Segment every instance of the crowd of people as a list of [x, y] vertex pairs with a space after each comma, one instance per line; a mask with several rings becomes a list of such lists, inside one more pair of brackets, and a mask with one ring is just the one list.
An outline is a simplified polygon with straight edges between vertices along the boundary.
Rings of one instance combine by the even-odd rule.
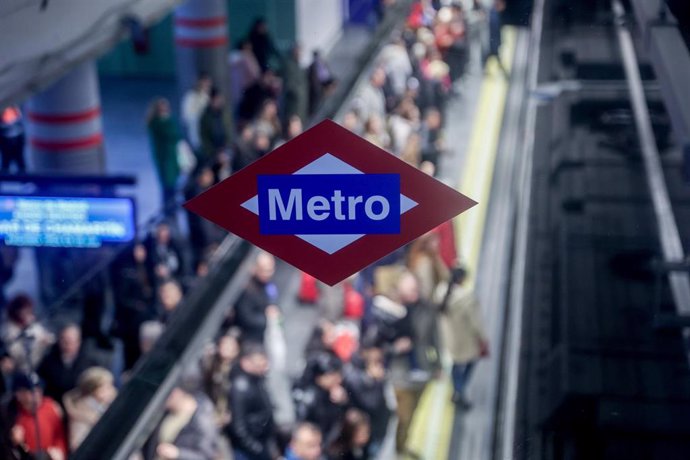
[[[291, 422], [287, 424], [275, 420], [276, 395], [267, 390], [269, 368], [286, 366], [280, 350], [282, 315], [277, 287], [272, 280], [276, 261], [267, 253], [258, 255], [251, 279], [239, 299], [228, 308], [228, 317], [215, 338], [168, 397], [165, 413], [153, 434], [134, 458], [151, 459], [378, 459], [387, 434], [395, 430], [395, 448], [400, 458], [420, 458], [421, 453], [408, 450], [407, 440], [415, 409], [428, 383], [443, 376], [444, 356], [452, 358], [453, 402], [466, 411], [472, 407], [464, 392], [476, 361], [489, 353], [477, 303], [456, 250], [452, 223], [446, 223], [334, 288], [302, 279], [314, 289], [300, 300], [317, 305], [321, 317], [304, 351], [304, 370], [290, 381]], [[69, 458], [108, 407], [142, 355], [150, 351], [187, 293], [208, 271], [209, 258], [224, 236], [223, 230], [192, 214], [187, 215], [189, 236], [182, 241], [175, 222], [178, 194], [193, 197], [302, 132], [302, 124], [338, 82], [318, 52], [308, 70], [301, 68], [299, 46], [283, 57], [273, 44], [264, 22], [259, 20], [229, 60], [237, 76], [228, 98], [208, 75], [200, 75], [196, 85], [183, 96], [179, 127], [168, 100], [157, 99], [151, 106], [147, 121], [154, 159], [169, 219], [161, 222], [145, 238], [122, 253], [110, 268], [115, 313], [108, 333], [68, 322], [55, 332], [35, 316], [33, 299], [19, 294], [7, 302], [0, 332], [0, 393], [3, 398], [0, 432], [0, 454], [5, 458]], [[477, 27], [500, 19], [501, 0], [488, 12], [478, 0], [469, 12], [459, 2], [416, 1], [403, 29], [384, 47], [367, 82], [357, 91], [341, 121], [342, 125], [432, 175], [447, 149], [443, 139], [445, 103], [454, 93], [470, 62], [470, 23]], [[107, 342], [114, 337], [123, 343], [120, 359]], [[483, 57], [498, 57], [498, 44], [492, 41]]]

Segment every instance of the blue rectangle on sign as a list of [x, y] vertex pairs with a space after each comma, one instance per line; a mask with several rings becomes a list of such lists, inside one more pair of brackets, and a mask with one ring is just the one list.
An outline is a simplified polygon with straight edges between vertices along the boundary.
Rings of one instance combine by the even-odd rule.
[[260, 234], [277, 235], [316, 234], [400, 234], [400, 176], [396, 174], [298, 174], [294, 175], [258, 175], [258, 190], [260, 229]]

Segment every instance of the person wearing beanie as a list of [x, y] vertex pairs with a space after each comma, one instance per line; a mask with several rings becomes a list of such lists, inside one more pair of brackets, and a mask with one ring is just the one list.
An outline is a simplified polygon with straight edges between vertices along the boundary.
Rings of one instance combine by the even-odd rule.
[[14, 398], [10, 403], [8, 417], [12, 422], [11, 437], [12, 443], [19, 448], [35, 456], [47, 453], [52, 460], [63, 460], [67, 458], [67, 443], [64, 426], [62, 410], [56, 402], [43, 394], [43, 383], [36, 374], [25, 374], [21, 373], [14, 376], [12, 384]]

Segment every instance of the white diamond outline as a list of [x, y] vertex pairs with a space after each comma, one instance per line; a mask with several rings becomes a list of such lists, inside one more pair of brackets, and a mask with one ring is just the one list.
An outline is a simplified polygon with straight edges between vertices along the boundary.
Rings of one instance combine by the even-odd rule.
[[[325, 154], [293, 173], [294, 175], [334, 174], [364, 174], [364, 173], [329, 153]], [[297, 234], [295, 236], [330, 255], [335, 253], [348, 246], [366, 235], [367, 234]], [[400, 196], [400, 216], [417, 206], [419, 204], [401, 193]], [[255, 195], [241, 204], [242, 207], [258, 216], [259, 210], [258, 195]]]

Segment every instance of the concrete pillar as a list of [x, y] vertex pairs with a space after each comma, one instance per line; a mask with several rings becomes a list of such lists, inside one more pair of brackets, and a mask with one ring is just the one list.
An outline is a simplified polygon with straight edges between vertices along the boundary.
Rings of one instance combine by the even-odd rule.
[[225, 0], [187, 0], [187, 2], [175, 9], [175, 35], [178, 87], [181, 94], [193, 87], [199, 73], [207, 73], [212, 76], [214, 82], [227, 97], [229, 93], [228, 64], [228, 48], [229, 42], [227, 20], [227, 8]]
[[78, 66], [47, 89], [33, 96], [28, 103], [27, 117], [28, 123], [28, 136], [34, 171], [38, 173], [74, 174], [94, 174], [103, 173], [105, 168], [99, 86], [95, 62], [89, 61]]

